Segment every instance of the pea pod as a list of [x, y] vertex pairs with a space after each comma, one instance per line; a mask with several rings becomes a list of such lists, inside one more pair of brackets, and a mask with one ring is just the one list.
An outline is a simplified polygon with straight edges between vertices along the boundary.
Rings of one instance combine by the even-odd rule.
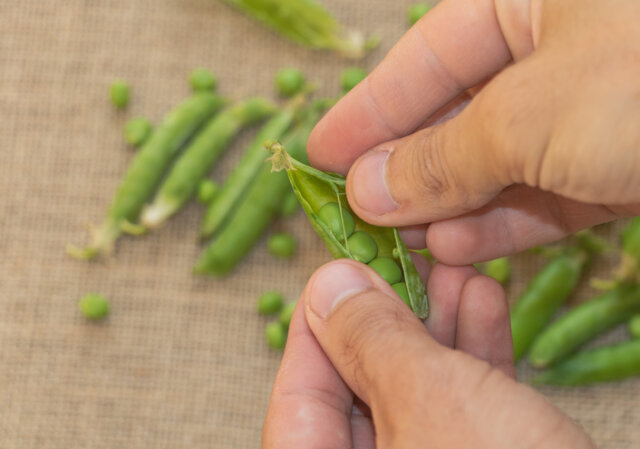
[[92, 259], [98, 256], [108, 254], [112, 251], [115, 242], [121, 234], [129, 229], [139, 231], [139, 229], [133, 229], [144, 204], [153, 193], [173, 158], [184, 144], [202, 124], [224, 105], [224, 100], [212, 93], [197, 93], [187, 99], [170, 112], [147, 141], [136, 154], [116, 192], [105, 220], [101, 227], [93, 232], [91, 243], [86, 248], [68, 247], [68, 253], [75, 258]]
[[[263, 163], [266, 155], [263, 148], [262, 153], [262, 164], [254, 181], [233, 212], [231, 216], [203, 253], [194, 268], [195, 273], [219, 276], [224, 276], [231, 272], [256, 243], [275, 218], [279, 215], [282, 199], [290, 188], [287, 177], [284, 173], [272, 173], [269, 164]], [[307, 139], [318, 118], [317, 113], [310, 113], [309, 117], [289, 132], [284, 138], [293, 153], [300, 157], [305, 157]]]
[[244, 155], [221, 188], [217, 196], [208, 207], [201, 226], [200, 234], [202, 238], [210, 237], [222, 229], [226, 221], [231, 217], [234, 210], [253, 183], [265, 160], [264, 143], [269, 140], [281, 138], [295, 121], [296, 114], [301, 105], [301, 97], [298, 97], [287, 107], [268, 121], [259, 132], [250, 145]]
[[142, 224], [149, 228], [156, 228], [166, 221], [169, 217], [177, 212], [196, 192], [200, 183], [207, 175], [215, 163], [241, 129], [265, 118], [275, 112], [275, 106], [268, 100], [259, 97], [251, 98], [233, 106], [217, 115], [200, 131], [178, 159], [159, 189], [152, 203], [145, 208], [142, 215]]
[[[409, 251], [400, 239], [397, 229], [377, 227], [367, 223], [356, 216], [350, 208], [346, 199], [345, 186], [345, 178], [336, 174], [326, 173], [313, 168], [297, 160], [294, 155], [289, 155], [282, 145], [275, 143], [270, 146], [274, 171], [286, 169], [290, 183], [313, 227], [324, 241], [331, 254], [336, 258], [344, 258], [357, 259], [355, 248], [350, 245], [350, 236], [354, 236], [361, 232], [369, 235], [375, 243], [377, 249], [375, 258], [370, 263], [374, 269], [379, 270], [380, 274], [394, 284], [402, 282], [407, 286], [408, 303], [415, 314], [423, 320], [428, 314], [428, 303], [424, 285], [411, 259]], [[400, 280], [395, 268], [397, 264], [393, 259], [400, 261]], [[338, 211], [330, 214], [326, 212], [328, 206]], [[396, 291], [403, 290], [400, 286], [395, 286]]]
[[511, 312], [511, 324], [514, 348], [514, 361], [516, 362], [527, 352], [534, 340], [540, 333], [551, 319], [557, 310], [567, 299], [576, 286], [587, 260], [587, 254], [583, 251], [576, 248], [569, 248], [558, 255], [537, 274], [517, 301]]
[[621, 232], [622, 254], [622, 260], [615, 277], [623, 282], [636, 280], [640, 282], [640, 217], [635, 217], [627, 227]]
[[532, 347], [529, 357], [531, 364], [537, 367], [543, 367], [554, 364], [562, 360], [581, 346], [605, 331], [628, 320], [629, 316], [634, 313], [640, 312], [640, 286], [621, 284], [614, 289], [576, 307], [553, 323], [537, 338]]
[[583, 385], [600, 382], [618, 381], [630, 377], [640, 375], [640, 338], [622, 343], [603, 347], [579, 353], [566, 360], [552, 368], [541, 373], [532, 380], [534, 384], [549, 384], [569, 386]]

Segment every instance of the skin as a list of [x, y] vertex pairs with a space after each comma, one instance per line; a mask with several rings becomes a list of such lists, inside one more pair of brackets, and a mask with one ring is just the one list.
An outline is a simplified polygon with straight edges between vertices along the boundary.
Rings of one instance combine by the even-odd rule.
[[[462, 265], [488, 260], [562, 237], [577, 230], [624, 216], [640, 215], [640, 127], [640, 101], [637, 78], [640, 68], [640, 3], [633, 0], [606, 2], [569, 0], [558, 2], [535, 0], [444, 0], [411, 28], [376, 69], [337, 104], [317, 126], [309, 141], [308, 156], [315, 167], [347, 175], [347, 192], [352, 209], [365, 220], [377, 225], [410, 226], [403, 236], [411, 247], [428, 246], [440, 264], [434, 267], [427, 284], [431, 308], [426, 328], [402, 306], [401, 301], [369, 268], [352, 261], [334, 261], [317, 271], [306, 286], [292, 323], [284, 358], [275, 383], [263, 433], [263, 447], [284, 449], [300, 447], [329, 448], [594, 448], [585, 433], [539, 394], [514, 380], [506, 298], [497, 283]], [[342, 297], [334, 309], [326, 305]], [[368, 278], [363, 290], [362, 273]]]

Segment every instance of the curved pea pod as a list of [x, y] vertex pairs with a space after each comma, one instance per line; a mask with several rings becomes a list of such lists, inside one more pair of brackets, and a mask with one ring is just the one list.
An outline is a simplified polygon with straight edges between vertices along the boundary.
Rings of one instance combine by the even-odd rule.
[[[345, 178], [340, 175], [322, 172], [307, 165], [290, 156], [282, 145], [274, 143], [269, 148], [272, 153], [272, 161], [274, 170], [286, 169], [291, 185], [314, 229], [324, 241], [331, 254], [336, 258], [347, 258], [358, 260], [349, 243], [349, 236], [361, 232], [369, 234], [373, 239], [377, 247], [377, 257], [371, 262], [387, 261], [395, 259], [400, 262], [402, 278], [399, 282], [405, 283], [407, 288], [408, 303], [413, 312], [422, 320], [428, 316], [428, 302], [424, 285], [414, 265], [409, 251], [400, 238], [396, 228], [377, 227], [363, 221], [354, 214], [348, 204], [345, 191]], [[338, 227], [336, 230], [320, 218], [322, 207], [332, 203], [338, 204]], [[346, 225], [348, 217], [353, 217], [348, 220], [349, 226]], [[352, 218], [354, 226], [350, 226]]]
[[629, 316], [640, 311], [640, 285], [622, 285], [576, 307], [554, 322], [537, 338], [532, 347], [529, 356], [530, 363], [536, 367], [545, 367], [561, 361], [581, 346], [605, 331], [628, 320]]
[[241, 102], [220, 113], [206, 124], [182, 153], [161, 185], [152, 203], [145, 208], [142, 214], [142, 224], [149, 228], [155, 228], [164, 223], [167, 219], [178, 211], [196, 192], [200, 183], [207, 175], [215, 163], [228, 147], [233, 139], [244, 127], [249, 126], [267, 117], [275, 112], [276, 108], [273, 103], [265, 99], [257, 97]]
[[539, 335], [558, 309], [568, 298], [575, 288], [588, 259], [587, 255], [584, 251], [574, 248], [569, 248], [558, 255], [543, 268], [533, 279], [519, 298], [513, 308], [511, 314], [511, 324], [514, 349], [514, 361], [517, 362], [529, 349], [535, 338]]
[[75, 258], [92, 259], [98, 256], [110, 254], [117, 239], [124, 232], [141, 232], [141, 227], [135, 225], [141, 210], [145, 203], [153, 193], [173, 159], [186, 142], [206, 120], [212, 116], [224, 105], [225, 101], [214, 93], [196, 93], [184, 101], [169, 113], [151, 136], [136, 154], [118, 188], [113, 199], [106, 218], [102, 225], [92, 233], [92, 238], [87, 248], [68, 247], [68, 253]]
[[578, 353], [552, 368], [541, 373], [533, 379], [533, 384], [550, 384], [568, 386], [582, 385], [595, 383], [617, 381], [630, 377], [640, 375], [640, 339], [630, 341]]

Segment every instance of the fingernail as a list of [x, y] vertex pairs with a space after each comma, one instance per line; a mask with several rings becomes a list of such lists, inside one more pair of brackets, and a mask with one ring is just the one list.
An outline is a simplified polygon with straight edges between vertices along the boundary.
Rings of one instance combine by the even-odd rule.
[[397, 209], [398, 206], [391, 196], [385, 180], [386, 170], [385, 168], [390, 152], [382, 150], [373, 150], [366, 154], [363, 158], [359, 160], [351, 173], [354, 199], [355, 203], [364, 210], [377, 215], [381, 215], [392, 212]]
[[338, 304], [356, 294], [372, 287], [372, 283], [366, 274], [351, 263], [344, 261], [335, 261], [319, 269], [313, 276], [309, 290], [305, 297], [306, 303], [316, 315], [324, 319], [335, 309]]

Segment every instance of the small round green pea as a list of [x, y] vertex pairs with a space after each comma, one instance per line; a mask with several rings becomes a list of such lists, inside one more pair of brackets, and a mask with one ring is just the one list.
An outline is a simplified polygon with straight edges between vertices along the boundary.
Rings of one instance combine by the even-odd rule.
[[373, 269], [387, 282], [392, 285], [402, 281], [403, 276], [400, 268], [396, 262], [392, 258], [386, 257], [379, 257], [370, 262], [368, 265]]
[[409, 7], [407, 11], [407, 18], [410, 24], [413, 25], [419, 21], [431, 8], [430, 4], [424, 3], [417, 3]]
[[376, 243], [369, 233], [362, 231], [356, 231], [347, 239], [347, 245], [354, 259], [366, 264], [373, 260], [377, 256], [378, 248]]
[[257, 301], [257, 307], [259, 314], [264, 315], [272, 315], [280, 312], [283, 308], [284, 302], [282, 294], [276, 291], [267, 291], [260, 296]]
[[286, 259], [292, 257], [295, 252], [296, 248], [296, 241], [294, 237], [290, 234], [286, 233], [279, 233], [271, 235], [268, 240], [267, 244], [269, 252], [273, 255], [280, 258]]
[[284, 198], [282, 204], [281, 208], [280, 213], [282, 217], [289, 218], [295, 215], [298, 211], [300, 207], [300, 204], [296, 196], [293, 191], [289, 191]]
[[219, 190], [218, 186], [212, 179], [206, 179], [199, 183], [197, 194], [197, 197], [199, 202], [205, 205], [209, 204], [215, 197]]
[[366, 78], [368, 72], [363, 69], [358, 67], [350, 67], [343, 70], [341, 74], [341, 86], [344, 93], [349, 91]]
[[305, 84], [305, 78], [303, 74], [300, 70], [293, 68], [283, 68], [278, 71], [275, 77], [274, 81], [276, 89], [279, 95], [286, 98], [291, 97], [301, 91]]
[[276, 321], [268, 323], [265, 327], [265, 338], [269, 346], [274, 349], [282, 349], [285, 347], [287, 336], [287, 332], [285, 328], [280, 322]]
[[189, 82], [193, 91], [195, 92], [206, 91], [214, 91], [217, 85], [217, 80], [213, 73], [207, 69], [203, 68], [197, 68], [191, 72], [189, 78]]
[[507, 257], [503, 257], [501, 258], [495, 259], [485, 263], [483, 267], [484, 274], [495, 279], [497, 281], [502, 285], [506, 285], [509, 281], [511, 276], [511, 265]]
[[296, 302], [290, 302], [285, 304], [283, 308], [280, 313], [279, 318], [280, 324], [288, 329], [293, 314], [296, 306]]
[[130, 86], [126, 81], [122, 80], [115, 80], [110, 86], [110, 98], [113, 105], [119, 109], [123, 109], [127, 107], [129, 103], [130, 99]]
[[640, 314], [636, 314], [638, 315], [633, 316], [629, 322], [629, 330], [632, 337], [640, 339]]
[[94, 293], [89, 293], [79, 301], [79, 307], [82, 313], [87, 319], [94, 320], [100, 320], [105, 318], [110, 313], [110, 306], [108, 300], [100, 294]]
[[392, 285], [392, 287], [394, 290], [407, 305], [410, 306], [409, 296], [407, 287], [405, 283], [404, 282], [400, 282]]
[[151, 134], [152, 130], [152, 126], [148, 119], [141, 117], [136, 117], [127, 121], [124, 128], [124, 140], [130, 145], [134, 147], [138, 147], [145, 143]]
[[344, 222], [344, 232], [341, 219], [340, 208], [338, 204], [334, 202], [329, 202], [321, 207], [318, 213], [318, 217], [324, 224], [328, 226], [333, 235], [341, 242], [343, 242], [345, 238], [344, 233], [345, 230], [347, 239], [354, 231], [355, 227], [354, 220], [350, 213], [345, 210], [342, 210], [342, 221]]

